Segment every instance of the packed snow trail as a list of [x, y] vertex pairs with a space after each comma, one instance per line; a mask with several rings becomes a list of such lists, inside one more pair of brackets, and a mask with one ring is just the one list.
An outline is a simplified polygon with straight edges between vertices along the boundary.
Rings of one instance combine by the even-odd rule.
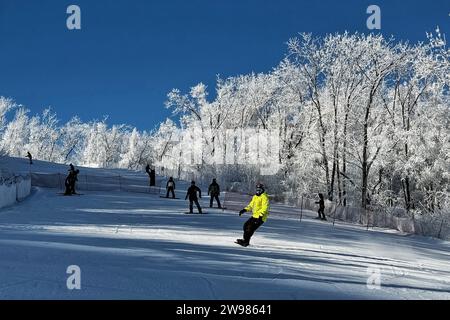
[[[81, 196], [65, 197], [57, 194], [57, 190], [35, 188], [33, 194], [21, 204], [0, 211], [0, 298], [7, 299], [297, 299], [450, 299], [450, 246], [448, 242], [415, 236], [406, 236], [393, 232], [371, 231], [355, 226], [337, 226], [308, 218], [302, 222], [272, 217], [256, 232], [250, 247], [244, 248], [232, 243], [242, 235], [241, 228], [248, 216], [240, 217], [234, 212], [223, 212], [214, 208], [206, 215], [184, 215], [188, 203], [183, 200], [167, 200], [154, 195], [113, 192], [88, 192]], [[66, 282], [69, 275], [65, 272], [70, 264], [81, 267], [81, 290], [68, 290]], [[381, 272], [381, 290], [367, 289], [368, 267], [379, 268]], [[201, 204], [206, 207], [207, 199]]]

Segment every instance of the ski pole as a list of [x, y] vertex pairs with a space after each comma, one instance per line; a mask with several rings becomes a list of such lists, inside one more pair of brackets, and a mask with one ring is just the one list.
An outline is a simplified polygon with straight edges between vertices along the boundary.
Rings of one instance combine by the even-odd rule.
[[335, 226], [336, 211], [337, 207], [336, 206], [333, 214], [333, 226]]
[[300, 223], [302, 220], [303, 206], [303, 196], [302, 194], [301, 201], [301, 210], [300, 219]]

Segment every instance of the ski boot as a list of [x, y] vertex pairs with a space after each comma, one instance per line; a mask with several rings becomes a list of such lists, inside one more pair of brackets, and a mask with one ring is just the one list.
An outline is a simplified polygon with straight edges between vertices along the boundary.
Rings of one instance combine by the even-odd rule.
[[244, 247], [246, 247], [250, 244], [247, 242], [246, 243], [244, 239], [237, 239], [235, 243], [236, 243]]

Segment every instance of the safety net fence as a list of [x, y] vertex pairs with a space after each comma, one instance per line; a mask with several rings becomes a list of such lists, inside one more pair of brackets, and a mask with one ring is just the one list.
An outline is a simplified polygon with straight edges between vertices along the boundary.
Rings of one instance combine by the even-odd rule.
[[[369, 206], [365, 209], [359, 207], [345, 206], [329, 201], [325, 201], [325, 214], [332, 223], [342, 222], [360, 225], [368, 229], [375, 227], [393, 229], [412, 234], [418, 234], [445, 239], [450, 237], [450, 225], [447, 219], [441, 216], [407, 216], [404, 211], [398, 208], [382, 208]], [[150, 186], [149, 179], [145, 174], [141, 177], [118, 175], [101, 175], [79, 174], [77, 178], [76, 189], [81, 192], [86, 191], [113, 191], [154, 194], [162, 196], [166, 196], [166, 178], [158, 176], [155, 186]], [[301, 221], [304, 216], [312, 217], [317, 216], [318, 204], [317, 199], [303, 196], [287, 203], [271, 201], [270, 215]], [[54, 188], [64, 192], [66, 175], [61, 173], [31, 173], [31, 186]], [[223, 207], [228, 210], [238, 212], [248, 205], [253, 195], [249, 194], [225, 191], [221, 193], [220, 198]]]
[[[157, 180], [155, 186], [150, 186], [148, 177], [143, 176], [142, 178], [134, 177], [130, 177], [119, 175], [113, 175], [109, 176], [105, 175], [96, 175], [78, 174], [76, 183], [75, 190], [84, 191], [121, 191], [139, 193], [159, 194], [163, 192], [161, 187], [162, 183], [162, 180]], [[66, 187], [65, 186], [66, 175], [59, 173], [31, 173], [31, 181], [33, 186], [49, 188], [54, 188], [64, 192]]]

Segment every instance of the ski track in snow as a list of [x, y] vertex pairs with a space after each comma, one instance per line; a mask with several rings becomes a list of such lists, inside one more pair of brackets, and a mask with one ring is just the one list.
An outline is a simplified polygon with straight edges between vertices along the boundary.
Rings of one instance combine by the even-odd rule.
[[[243, 248], [233, 242], [242, 236], [242, 225], [248, 217], [240, 217], [234, 212], [213, 209], [206, 215], [184, 215], [188, 204], [185, 200], [167, 200], [156, 195], [113, 192], [85, 192], [81, 197], [62, 197], [55, 189], [35, 188], [31, 196], [15, 206], [0, 210], [0, 299], [272, 299], [450, 299], [450, 242], [416, 236], [410, 236], [388, 230], [367, 230], [358, 226], [326, 223], [313, 219], [315, 213], [305, 214], [302, 222], [273, 214], [255, 234], [249, 247]], [[66, 285], [68, 265], [78, 265], [81, 269], [81, 290], [68, 290]], [[368, 267], [377, 267], [381, 272], [381, 290], [367, 289]], [[284, 206], [273, 204], [274, 213], [289, 210]], [[203, 199], [202, 206], [207, 207], [208, 199]]]

